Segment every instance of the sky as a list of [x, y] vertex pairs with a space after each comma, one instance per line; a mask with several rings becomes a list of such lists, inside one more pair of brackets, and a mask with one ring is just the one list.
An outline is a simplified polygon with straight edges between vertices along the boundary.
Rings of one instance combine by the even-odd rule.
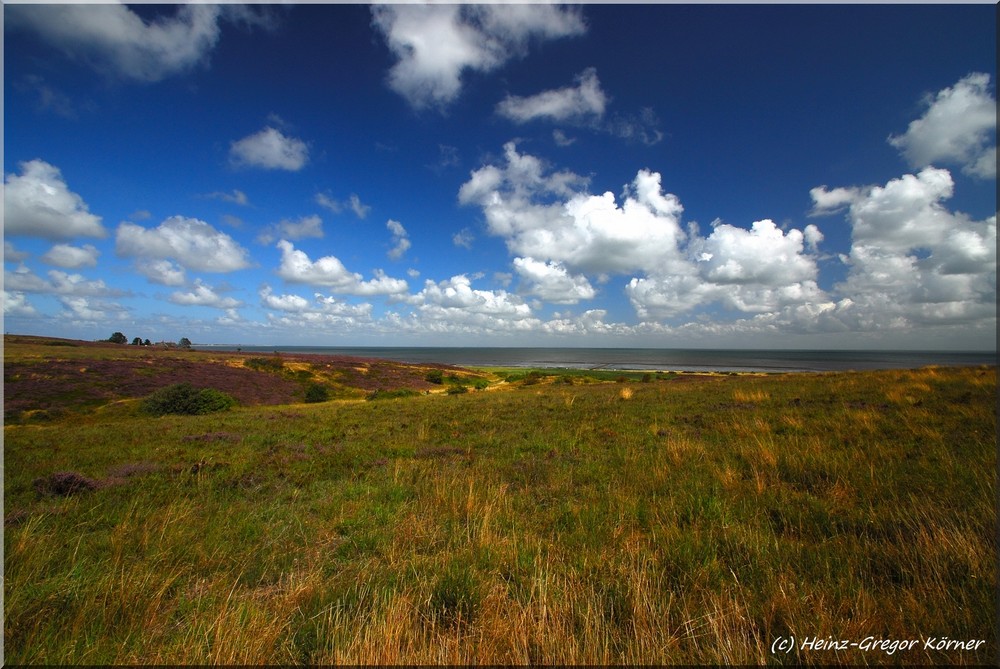
[[996, 350], [996, 10], [995, 5], [417, 5], [4, 5], [4, 331], [98, 340], [120, 330], [130, 339], [259, 345], [370, 346], [581, 346], [751, 348]]

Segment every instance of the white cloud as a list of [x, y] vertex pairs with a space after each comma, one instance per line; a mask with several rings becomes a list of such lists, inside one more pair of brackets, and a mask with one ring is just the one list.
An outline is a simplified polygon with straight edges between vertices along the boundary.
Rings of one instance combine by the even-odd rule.
[[922, 117], [911, 122], [905, 134], [889, 136], [889, 143], [900, 150], [913, 168], [921, 168], [938, 162], [961, 165], [964, 173], [983, 178], [996, 178], [996, 141], [995, 137], [997, 109], [995, 99], [989, 92], [990, 75], [983, 73], [972, 73], [960, 80], [952, 87], [946, 87], [926, 100], [928, 108]]
[[271, 287], [266, 285], [260, 290], [261, 304], [267, 308], [282, 311], [295, 313], [304, 311], [308, 309], [310, 303], [304, 298], [298, 295], [291, 294], [279, 295], [274, 295]]
[[186, 281], [185, 270], [169, 260], [143, 260], [137, 263], [137, 267], [138, 271], [154, 283], [170, 286], [178, 286], [183, 285]]
[[964, 214], [947, 210], [942, 203], [953, 195], [953, 183], [949, 171], [936, 168], [926, 168], [916, 175], [908, 174], [880, 186], [863, 190], [851, 205], [847, 217], [853, 228], [851, 251], [843, 259], [850, 269], [846, 280], [834, 288], [850, 300], [850, 307], [843, 310], [843, 319], [853, 329], [871, 330], [894, 329], [923, 325], [973, 323], [996, 318], [996, 215], [977, 222]]
[[14, 245], [9, 240], [4, 240], [4, 258], [5, 262], [20, 262], [28, 258], [30, 254], [23, 252], [17, 251]]
[[324, 235], [322, 227], [322, 221], [318, 215], [301, 217], [296, 221], [285, 219], [276, 224], [269, 226], [258, 236], [257, 241], [262, 244], [268, 245], [278, 238], [297, 240], [309, 238], [322, 238]]
[[355, 194], [351, 194], [348, 200], [348, 206], [355, 214], [360, 219], [365, 219], [371, 210], [370, 206], [362, 203], [359, 197]]
[[410, 247], [411, 243], [408, 237], [408, 233], [400, 222], [391, 219], [387, 221], [386, 227], [392, 234], [393, 248], [389, 250], [387, 254], [390, 259], [397, 260], [401, 258]]
[[388, 80], [390, 87], [405, 98], [414, 108], [445, 107], [460, 95], [463, 74], [467, 70], [486, 72], [496, 69], [513, 57], [523, 55], [530, 39], [549, 39], [584, 34], [585, 27], [579, 11], [552, 5], [376, 5], [372, 7], [373, 25], [381, 32], [397, 61], [390, 70]]
[[559, 304], [574, 304], [582, 300], [588, 300], [595, 297], [596, 291], [585, 276], [571, 276], [561, 263], [543, 262], [529, 258], [518, 258], [513, 259], [513, 266], [524, 283], [523, 292], [536, 296], [547, 302]]
[[503, 238], [514, 258], [513, 266], [523, 280], [522, 291], [553, 303], [572, 303], [596, 296], [590, 276], [603, 283], [613, 275], [632, 275], [624, 289], [641, 319], [669, 318], [715, 302], [738, 311], [761, 312], [828, 300], [816, 282], [818, 271], [815, 254], [823, 235], [815, 225], [783, 232], [769, 220], [756, 221], [749, 230], [719, 223], [708, 237], [702, 237], [695, 226], [681, 227], [682, 205], [676, 196], [663, 192], [660, 174], [642, 169], [625, 188], [621, 205], [610, 191], [598, 196], [581, 191], [587, 181], [570, 173], [549, 173], [538, 159], [517, 153], [514, 144], [505, 146], [505, 166], [488, 165], [474, 172], [459, 191], [460, 202], [482, 206], [489, 232]]
[[281, 264], [277, 271], [279, 276], [291, 283], [300, 283], [331, 288], [340, 294], [361, 295], [382, 295], [399, 296], [407, 293], [408, 285], [405, 280], [390, 278], [380, 271], [376, 271], [374, 278], [364, 281], [362, 275], [348, 271], [341, 261], [336, 256], [326, 256], [313, 261], [303, 251], [295, 249], [293, 244], [286, 240], [280, 240], [277, 245], [282, 254]]
[[101, 218], [90, 213], [87, 205], [79, 195], [70, 191], [58, 168], [44, 161], [38, 159], [19, 163], [21, 174], [8, 174], [5, 178], [4, 201], [4, 225], [5, 235], [27, 235], [53, 239], [67, 239], [79, 236], [96, 237], [105, 237], [108, 233], [101, 224]]
[[122, 319], [127, 315], [126, 311], [121, 305], [79, 296], [60, 296], [59, 301], [66, 310], [60, 315], [62, 319], [95, 323], [102, 323]]
[[48, 280], [41, 278], [22, 266], [14, 272], [4, 272], [4, 287], [13, 291], [22, 292], [74, 296], [102, 297], [128, 295], [127, 291], [109, 287], [103, 280], [88, 280], [81, 274], [72, 274], [57, 270], [51, 270], [47, 272]]
[[325, 193], [319, 192], [314, 196], [314, 200], [318, 205], [323, 207], [335, 214], [339, 214], [343, 208], [342, 204]]
[[617, 113], [604, 124], [603, 130], [614, 136], [630, 141], [638, 141], [648, 146], [655, 145], [663, 139], [663, 134], [656, 126], [660, 123], [652, 108], [647, 107], [641, 109], [638, 114], [628, 113]]
[[308, 161], [308, 145], [300, 139], [287, 136], [275, 128], [269, 126], [254, 134], [233, 142], [230, 148], [230, 162], [236, 167], [257, 167], [267, 169], [280, 169], [290, 171], [299, 171]]
[[215, 192], [209, 193], [206, 197], [242, 206], [248, 205], [249, 201], [247, 196], [242, 190], [234, 189], [231, 193], [221, 192]]
[[56, 244], [41, 257], [42, 261], [48, 264], [70, 269], [75, 269], [83, 267], [96, 267], [99, 251], [92, 245], [86, 245], [79, 247], [66, 244]]
[[154, 260], [170, 260], [188, 269], [200, 271], [226, 273], [250, 267], [249, 252], [228, 235], [217, 230], [207, 223], [197, 219], [173, 216], [162, 222], [157, 228], [147, 229], [137, 224], [122, 222], [117, 229], [116, 251], [119, 256], [135, 256], [141, 261]]
[[27, 300], [24, 294], [20, 292], [10, 292], [3, 289], [3, 314], [10, 316], [35, 316], [39, 313]]
[[95, 5], [68, 5], [12, 5], [6, 8], [5, 14], [10, 25], [31, 30], [47, 42], [75, 58], [79, 58], [111, 74], [138, 81], [151, 82], [188, 70], [205, 60], [218, 41], [220, 30], [218, 23], [223, 11], [219, 6], [196, 4], [179, 6], [174, 16], [160, 17], [148, 23], [123, 4]]
[[608, 100], [600, 85], [595, 68], [589, 68], [576, 76], [576, 86], [545, 91], [528, 97], [508, 96], [497, 105], [497, 113], [517, 123], [525, 123], [535, 119], [544, 118], [556, 121], [591, 121], [602, 117]]
[[240, 301], [230, 297], [225, 297], [218, 294], [217, 290], [199, 280], [195, 280], [195, 284], [192, 290], [185, 292], [179, 291], [172, 293], [169, 299], [172, 303], [185, 306], [205, 306], [225, 310], [231, 310], [243, 305]]
[[463, 248], [468, 249], [472, 249], [472, 243], [475, 238], [471, 230], [467, 228], [464, 228], [452, 236], [452, 241], [454, 245]]
[[674, 262], [678, 256], [677, 243], [685, 236], [679, 225], [679, 217], [683, 209], [675, 196], [660, 193], [660, 175], [642, 169], [627, 190], [625, 201], [620, 208], [611, 192], [596, 197], [579, 191], [587, 180], [566, 171], [546, 175], [542, 162], [531, 156], [518, 154], [512, 142], [505, 146], [506, 165], [502, 169], [491, 165], [476, 171], [460, 189], [459, 198], [463, 204], [478, 204], [483, 208], [489, 232], [504, 238], [510, 251], [518, 256], [560, 262], [573, 272], [629, 272], [638, 269], [650, 269]]
[[485, 314], [501, 317], [527, 318], [531, 316], [531, 308], [519, 298], [504, 291], [490, 291], [471, 288], [471, 279], [465, 275], [456, 275], [447, 280], [436, 282], [427, 280], [423, 289], [409, 300], [419, 305], [436, 307], [445, 310], [459, 310], [468, 314]]
[[552, 135], [553, 135], [553, 139], [557, 146], [564, 147], [570, 146], [577, 141], [577, 139], [568, 137], [564, 131], [560, 129], [554, 129]]
[[809, 216], [820, 216], [835, 213], [844, 209], [861, 196], [861, 189], [840, 187], [830, 190], [824, 185], [810, 189], [810, 195], [814, 203], [813, 209], [809, 212]]
[[371, 212], [371, 207], [363, 203], [357, 194], [351, 194], [347, 200], [343, 202], [333, 199], [328, 193], [317, 193], [314, 198], [315, 203], [337, 214], [341, 213], [345, 207], [350, 209], [358, 218], [363, 220]]

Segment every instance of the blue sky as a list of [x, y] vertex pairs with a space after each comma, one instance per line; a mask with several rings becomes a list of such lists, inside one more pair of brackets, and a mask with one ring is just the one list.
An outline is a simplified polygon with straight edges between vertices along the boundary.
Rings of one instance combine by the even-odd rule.
[[4, 4], [4, 330], [91, 339], [122, 331], [129, 337], [216, 343], [340, 345], [476, 345], [995, 349], [996, 334], [996, 6], [489, 5], [49, 6]]

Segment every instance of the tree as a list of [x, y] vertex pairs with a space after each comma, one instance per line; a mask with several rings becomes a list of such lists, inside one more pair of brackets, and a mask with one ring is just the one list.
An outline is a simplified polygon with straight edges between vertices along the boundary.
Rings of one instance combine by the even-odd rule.
[[143, 346], [152, 346], [152, 344], [148, 338], [143, 341]]
[[131, 345], [137, 346], [141, 346], [142, 342], [141, 338], [137, 337], [136, 337], [132, 340]]
[[186, 337], [182, 337], [178, 342], [178, 346], [182, 348], [190, 348], [192, 344], [190, 340]]
[[118, 344], [127, 344], [128, 340], [124, 334], [120, 332], [115, 332], [109, 339], [108, 341]]

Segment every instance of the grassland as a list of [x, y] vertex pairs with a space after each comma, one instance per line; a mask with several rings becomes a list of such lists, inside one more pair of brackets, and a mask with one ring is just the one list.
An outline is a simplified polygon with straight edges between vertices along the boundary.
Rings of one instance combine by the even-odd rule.
[[[424, 386], [424, 368], [395, 369], [380, 389], [438, 390], [488, 378], [490, 389], [364, 401], [374, 390], [339, 384], [338, 400], [305, 405], [295, 391], [212, 415], [148, 417], [139, 412], [139, 395], [85, 393], [67, 380], [36, 400], [15, 388], [57, 360], [72, 360], [78, 368], [146, 354], [158, 370], [182, 363], [223, 364], [198, 354], [6, 342], [5, 391], [20, 398], [4, 427], [5, 650], [7, 663], [199, 664], [456, 663], [867, 663], [986, 664], [997, 660], [996, 368], [754, 376], [655, 375], [608, 379], [575, 374], [510, 378], [508, 372], [448, 370], [449, 384]], [[803, 648], [809, 637], [860, 642], [866, 638], [920, 641], [908, 651]], [[941, 638], [984, 641], [975, 650], [924, 648], [924, 641]], [[313, 359], [310, 380], [350, 380]], [[266, 374], [274, 381], [305, 382], [286, 366]], [[79, 476], [76, 490], [58, 487], [57, 473]], [[787, 654], [772, 644], [790, 636], [797, 641]]]

